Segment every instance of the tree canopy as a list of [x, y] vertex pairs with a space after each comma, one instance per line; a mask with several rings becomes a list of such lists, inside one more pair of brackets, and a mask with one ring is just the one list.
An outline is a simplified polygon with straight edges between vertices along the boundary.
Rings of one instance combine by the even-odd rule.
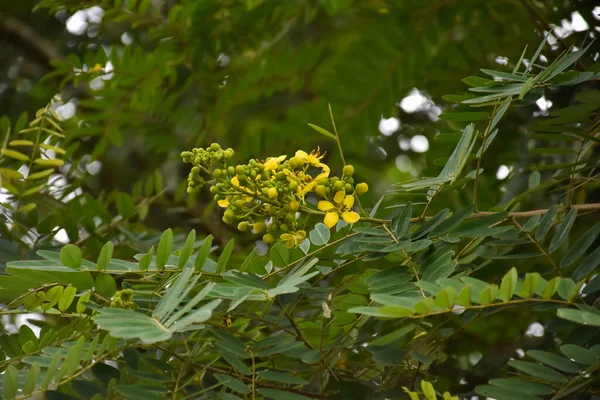
[[566, 0], [552, 5], [533, 0], [454, 1], [252, 0], [30, 0], [0, 4], [0, 394], [3, 399], [408, 399], [593, 399], [600, 395], [600, 194], [599, 187], [600, 81], [600, 8], [595, 1]]

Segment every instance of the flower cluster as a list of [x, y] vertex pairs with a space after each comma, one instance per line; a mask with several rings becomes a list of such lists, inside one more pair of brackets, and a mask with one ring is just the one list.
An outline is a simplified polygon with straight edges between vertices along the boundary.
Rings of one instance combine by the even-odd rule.
[[[369, 187], [364, 183], [354, 184], [354, 169], [350, 164], [344, 167], [342, 177], [330, 176], [330, 168], [321, 161], [324, 156], [318, 149], [307, 153], [299, 149], [291, 159], [285, 155], [270, 157], [263, 161], [252, 159], [247, 164], [231, 165], [230, 160], [234, 153], [232, 149], [223, 150], [219, 144], [213, 143], [209, 148], [186, 151], [181, 154], [184, 162], [194, 165], [188, 177], [188, 192], [193, 193], [206, 184], [210, 184], [210, 191], [220, 207], [225, 208], [222, 220], [229, 225], [237, 224], [239, 231], [252, 231], [257, 234], [262, 234], [263, 241], [268, 244], [272, 243], [277, 239], [284, 241], [287, 247], [298, 246], [306, 236], [306, 216], [313, 214], [324, 215], [324, 223], [330, 228], [334, 226], [340, 218], [349, 223], [356, 223], [360, 218], [359, 214], [353, 210], [355, 196], [365, 193]], [[305, 199], [312, 192], [319, 200], [317, 206], [318, 210], [313, 209]], [[210, 177], [207, 181], [202, 175]]]

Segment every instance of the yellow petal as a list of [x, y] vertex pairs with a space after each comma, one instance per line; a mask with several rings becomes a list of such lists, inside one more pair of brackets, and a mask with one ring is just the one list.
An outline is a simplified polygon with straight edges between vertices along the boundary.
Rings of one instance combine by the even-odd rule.
[[335, 209], [335, 207], [331, 202], [322, 200], [318, 202], [318, 209], [326, 212]]
[[228, 206], [229, 202], [229, 198], [225, 198], [227, 199], [218, 200], [217, 202], [220, 207], [226, 208]]
[[360, 218], [359, 214], [353, 211], [349, 211], [342, 213], [342, 216], [343, 220], [350, 224], [355, 223], [360, 219]]
[[306, 185], [302, 190], [302, 195], [304, 195], [310, 192], [316, 186], [316, 182], [314, 181]]
[[296, 232], [297, 239], [298, 237], [301, 242], [306, 236], [306, 232], [304, 230], [300, 230]]
[[298, 157], [300, 159], [304, 162], [306, 162], [307, 157], [308, 159], [308, 154], [305, 152], [301, 150], [297, 150], [295, 154], [295, 157]]
[[339, 219], [339, 216], [337, 212], [328, 212], [325, 217], [324, 220], [324, 224], [329, 228], [331, 228], [336, 225]]
[[234, 176], [231, 180], [232, 185], [235, 187], [239, 187], [239, 181], [237, 176]]
[[350, 195], [346, 195], [343, 201], [343, 204], [348, 210], [352, 208], [354, 204], [354, 196]]
[[281, 239], [286, 240], [292, 239], [292, 235], [288, 233], [283, 233], [285, 234], [281, 234], [280, 237]]
[[339, 191], [335, 194], [334, 199], [334, 203], [338, 204], [342, 204], [345, 198], [345, 192], [343, 191]]

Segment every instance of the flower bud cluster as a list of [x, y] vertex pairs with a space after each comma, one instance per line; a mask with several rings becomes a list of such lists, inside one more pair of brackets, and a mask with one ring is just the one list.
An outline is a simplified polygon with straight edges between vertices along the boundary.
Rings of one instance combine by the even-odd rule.
[[[309, 153], [299, 150], [290, 159], [286, 155], [270, 157], [263, 161], [252, 159], [247, 164], [231, 165], [230, 160], [234, 153], [231, 149], [222, 150], [220, 146], [215, 143], [205, 149], [195, 149], [181, 153], [184, 162], [194, 165], [188, 177], [188, 192], [198, 191], [202, 185], [210, 183], [210, 191], [219, 206], [225, 208], [222, 220], [229, 225], [236, 226], [238, 230], [261, 234], [263, 241], [269, 244], [278, 239], [283, 240], [288, 247], [298, 246], [306, 236], [306, 216], [310, 214], [325, 215], [325, 223], [330, 227], [336, 223], [340, 216], [349, 223], [357, 222], [360, 216], [352, 210], [355, 194], [364, 194], [369, 189], [365, 183], [355, 184], [353, 179], [354, 169], [351, 165], [345, 165], [342, 177], [330, 176], [330, 167], [320, 161], [323, 157], [317, 149]], [[319, 206], [321, 212], [311, 209], [304, 199], [309, 193], [313, 193], [320, 199]], [[211, 177], [207, 182], [202, 175]]]

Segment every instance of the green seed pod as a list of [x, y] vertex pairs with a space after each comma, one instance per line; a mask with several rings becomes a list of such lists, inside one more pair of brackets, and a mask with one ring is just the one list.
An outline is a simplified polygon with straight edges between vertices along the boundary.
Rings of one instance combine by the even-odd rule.
[[354, 173], [354, 167], [351, 165], [346, 165], [343, 169], [343, 174], [347, 176], [352, 176]]

